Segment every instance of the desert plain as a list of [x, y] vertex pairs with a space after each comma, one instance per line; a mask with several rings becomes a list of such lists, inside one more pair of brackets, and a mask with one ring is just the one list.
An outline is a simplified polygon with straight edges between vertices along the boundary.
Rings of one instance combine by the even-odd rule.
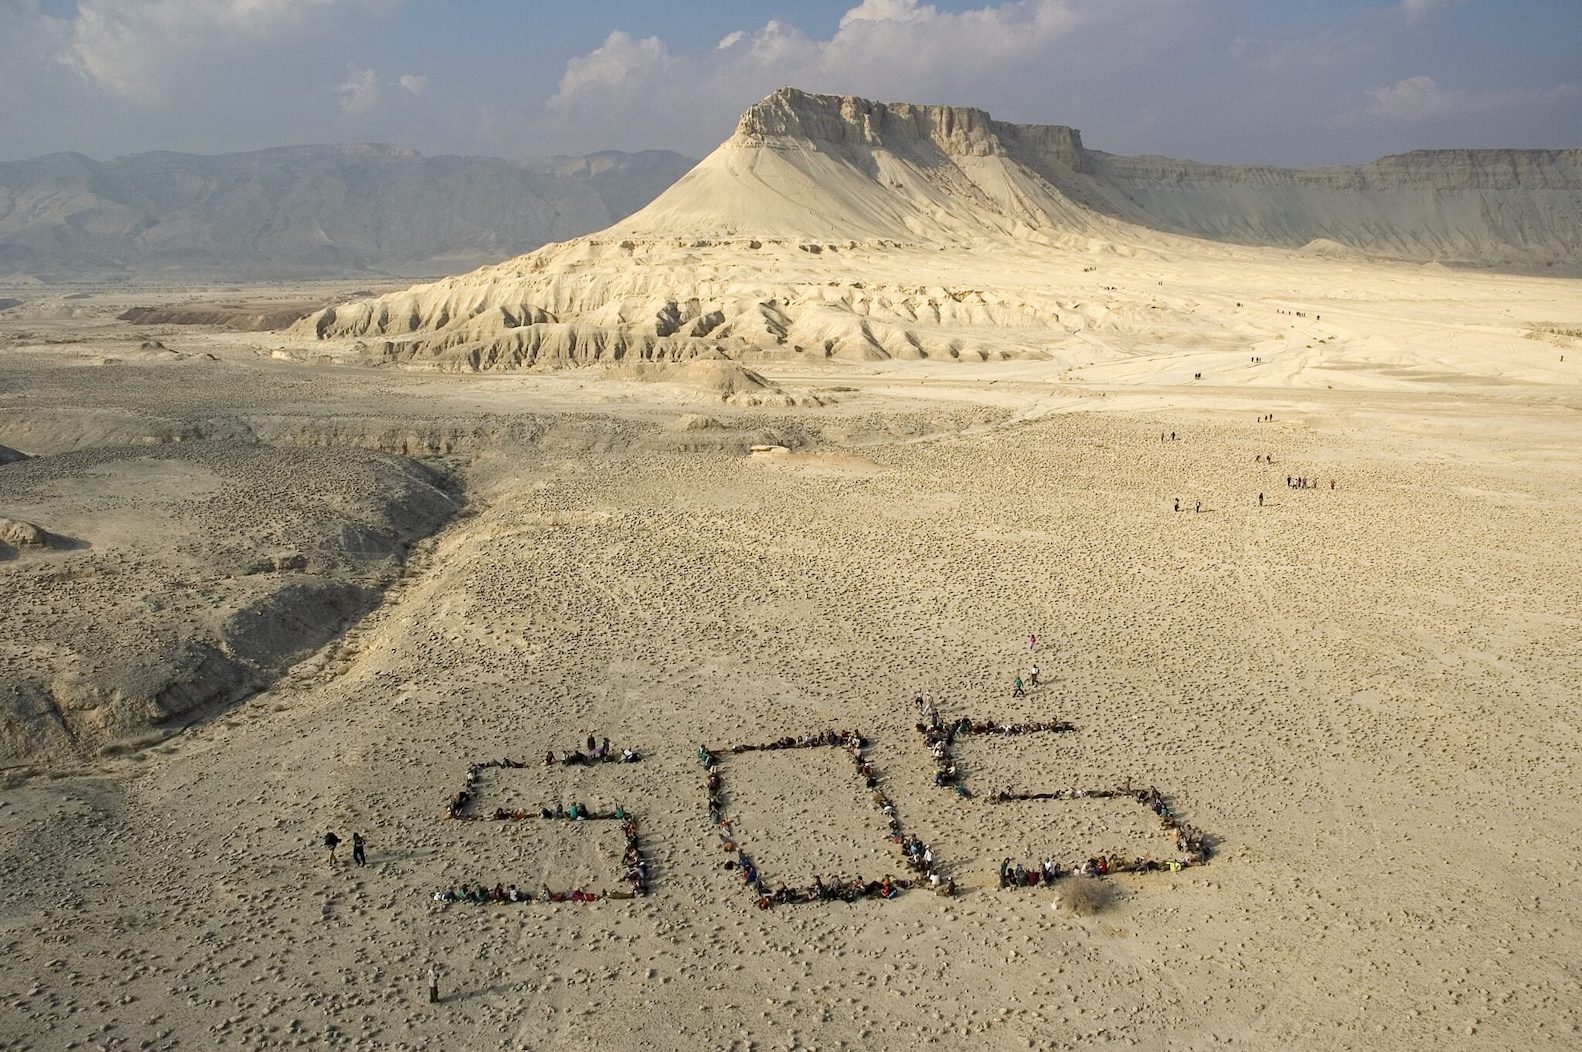
[[[917, 247], [860, 239], [814, 253], [780, 229], [750, 250], [634, 237], [621, 229], [501, 267], [564, 269], [551, 313], [653, 290], [605, 257], [645, 257], [702, 294], [670, 304], [682, 325], [762, 296], [743, 272], [782, 289], [765, 318], [788, 338], [770, 353], [679, 354], [662, 331], [625, 357], [590, 353], [576, 322], [510, 345], [552, 348], [562, 368], [487, 369], [497, 334], [379, 344], [378, 291], [415, 306], [413, 331], [432, 334], [438, 293], [334, 284], [185, 290], [202, 301], [356, 303], [277, 332], [117, 319], [128, 308], [177, 300], [165, 289], [84, 286], [68, 298], [21, 287], [0, 319], [0, 444], [27, 456], [0, 466], [0, 515], [45, 529], [50, 543], [9, 545], [0, 564], [0, 655], [10, 693], [0, 824], [0, 1046], [11, 1048], [887, 1049], [892, 1048], [1572, 1048], [1582, 1041], [1582, 805], [1577, 798], [1582, 622], [1582, 287], [1575, 278], [1170, 237]], [[735, 839], [772, 883], [807, 884], [818, 875], [912, 878], [865, 786], [839, 749], [732, 753], [729, 747], [832, 729], [860, 731], [882, 790], [957, 893], [758, 907], [710, 817], [699, 745], [720, 750]], [[1201, 867], [1104, 877], [1105, 908], [1074, 912], [1052, 887], [999, 888], [999, 861], [1177, 854], [1151, 814], [1126, 799], [993, 800], [996, 789], [1039, 793], [1124, 785], [1156, 787], [1213, 846]], [[651, 877], [647, 896], [582, 902], [437, 903], [433, 892], [462, 882], [621, 891], [620, 832], [599, 822], [490, 821], [493, 810], [578, 804], [635, 815]], [[854, 288], [894, 311], [948, 298], [912, 355], [838, 352], [854, 327], [885, 344], [881, 326], [829, 321], [832, 255], [849, 313]], [[920, 691], [946, 720], [1070, 721], [1070, 733], [969, 736], [955, 746], [963, 794], [940, 787], [916, 727]], [[637, 764], [543, 765], [591, 735], [637, 751]], [[471, 763], [505, 758], [525, 766], [483, 769], [472, 821], [444, 817]], [[367, 837], [367, 866], [346, 857], [353, 832]], [[596, 324], [619, 333], [626, 309], [609, 306]]]

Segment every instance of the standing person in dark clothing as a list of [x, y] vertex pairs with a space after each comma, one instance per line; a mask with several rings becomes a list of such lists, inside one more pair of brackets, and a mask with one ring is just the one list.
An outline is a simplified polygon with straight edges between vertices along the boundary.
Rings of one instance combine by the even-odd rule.
[[354, 863], [359, 866], [366, 866], [365, 845], [363, 834], [354, 832], [352, 840], [352, 855]]

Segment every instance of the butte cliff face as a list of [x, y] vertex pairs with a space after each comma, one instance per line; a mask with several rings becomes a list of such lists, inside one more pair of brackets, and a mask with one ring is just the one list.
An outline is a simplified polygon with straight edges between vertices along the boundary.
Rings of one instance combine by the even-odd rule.
[[[1069, 279], [1103, 258], [1246, 259], [1251, 251], [1215, 241], [1342, 255], [1534, 266], [1582, 260], [1582, 151], [1455, 151], [1388, 158], [1370, 165], [1305, 171], [1119, 157], [1087, 150], [1074, 128], [1007, 124], [973, 108], [882, 103], [781, 89], [746, 111], [733, 136], [649, 205], [602, 233], [537, 251], [472, 273], [323, 311], [297, 324], [302, 338], [361, 338], [368, 359], [407, 367], [471, 370], [797, 354], [854, 359], [945, 357], [970, 360], [1043, 355], [1069, 338], [1115, 322], [1115, 313]], [[1158, 313], [1138, 316], [1157, 329]]]
[[1154, 229], [1243, 244], [1299, 247], [1326, 240], [1368, 255], [1421, 261], [1531, 267], [1582, 263], [1582, 150], [1435, 150], [1387, 157], [1365, 165], [1307, 170], [1203, 164], [1152, 157], [1125, 157], [1088, 152], [1079, 181], [1091, 189], [1090, 203], [1117, 216]]
[[1060, 181], [1083, 168], [1084, 158], [1079, 132], [1061, 126], [1018, 126], [995, 121], [982, 110], [965, 107], [890, 104], [782, 89], [747, 110], [731, 138], [654, 202], [614, 229], [637, 236], [693, 236], [808, 237], [948, 242], [976, 236], [1062, 238], [1099, 232], [1116, 233], [1111, 222], [1069, 198]]

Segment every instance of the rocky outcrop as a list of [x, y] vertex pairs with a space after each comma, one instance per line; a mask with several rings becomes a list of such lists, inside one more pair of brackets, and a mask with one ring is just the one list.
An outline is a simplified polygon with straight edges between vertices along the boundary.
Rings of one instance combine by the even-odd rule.
[[324, 306], [324, 301], [314, 302], [272, 303], [207, 303], [203, 302], [152, 307], [133, 307], [118, 315], [118, 319], [139, 325], [190, 325], [211, 326], [250, 332], [271, 331], [287, 327]]
[[971, 107], [876, 102], [851, 96], [818, 95], [784, 87], [749, 108], [741, 118], [731, 144], [777, 148], [793, 140], [830, 145], [856, 145], [905, 153], [925, 143], [952, 157], [1008, 155], [1021, 149], [1081, 171], [1085, 166], [1080, 134], [1075, 128], [1055, 125], [1019, 125], [996, 121], [987, 112]]
[[74, 540], [40, 550], [42, 531], [24, 521], [0, 520], [0, 551], [15, 545], [0, 582], [0, 766], [77, 754], [171, 730], [265, 686], [294, 661], [327, 642], [378, 602], [383, 587], [398, 573], [411, 544], [435, 530], [455, 512], [458, 503], [441, 476], [411, 460], [348, 449], [285, 449], [243, 443], [193, 441], [154, 447], [82, 450], [40, 457], [6, 468], [6, 506], [47, 522]]
[[45, 548], [50, 542], [50, 536], [47, 531], [33, 523], [0, 516], [0, 542], [19, 548]]

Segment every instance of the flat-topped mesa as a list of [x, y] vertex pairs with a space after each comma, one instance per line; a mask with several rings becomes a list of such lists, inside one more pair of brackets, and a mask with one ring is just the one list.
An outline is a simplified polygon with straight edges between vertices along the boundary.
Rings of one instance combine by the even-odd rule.
[[905, 152], [920, 144], [931, 143], [949, 156], [974, 157], [1015, 154], [1018, 147], [1034, 151], [1078, 171], [1084, 170], [1084, 154], [1079, 130], [1061, 125], [1020, 125], [994, 120], [986, 111], [974, 107], [877, 102], [858, 97], [814, 94], [785, 86], [755, 104], [744, 113], [730, 142], [739, 146], [775, 148], [793, 140], [842, 146], [859, 146]]
[[[653, 201], [597, 236], [561, 244], [471, 274], [329, 309], [298, 323], [297, 331], [311, 337], [386, 338], [363, 351], [378, 361], [436, 368], [525, 368], [636, 360], [682, 362], [717, 353], [811, 353], [833, 357], [927, 357], [984, 359], [1008, 353], [998, 337], [975, 348], [958, 333], [1054, 327], [1060, 316], [1011, 277], [977, 301], [912, 289], [869, 290], [877, 261], [907, 253], [955, 252], [974, 274], [993, 256], [1016, 253], [1034, 264], [1066, 255], [1221, 254], [1200, 239], [1306, 251], [1308, 257], [1378, 255], [1406, 259], [1577, 269], [1582, 247], [1582, 150], [1449, 150], [1409, 153], [1363, 165], [1309, 170], [1212, 164], [1088, 151], [1070, 126], [1001, 123], [976, 107], [889, 103], [782, 88], [747, 109], [734, 135]], [[1037, 345], [1012, 340], [1013, 353], [1037, 353]]]
[[642, 239], [679, 236], [715, 240], [804, 239], [961, 245], [976, 239], [1023, 242], [1031, 236], [1049, 240], [1123, 236], [1114, 223], [1070, 198], [1065, 189], [1087, 169], [1080, 138], [1074, 129], [1057, 126], [1021, 126], [997, 121], [974, 107], [884, 103], [848, 96], [820, 95], [783, 87], [746, 110], [734, 135], [652, 203], [613, 229], [622, 236]]

